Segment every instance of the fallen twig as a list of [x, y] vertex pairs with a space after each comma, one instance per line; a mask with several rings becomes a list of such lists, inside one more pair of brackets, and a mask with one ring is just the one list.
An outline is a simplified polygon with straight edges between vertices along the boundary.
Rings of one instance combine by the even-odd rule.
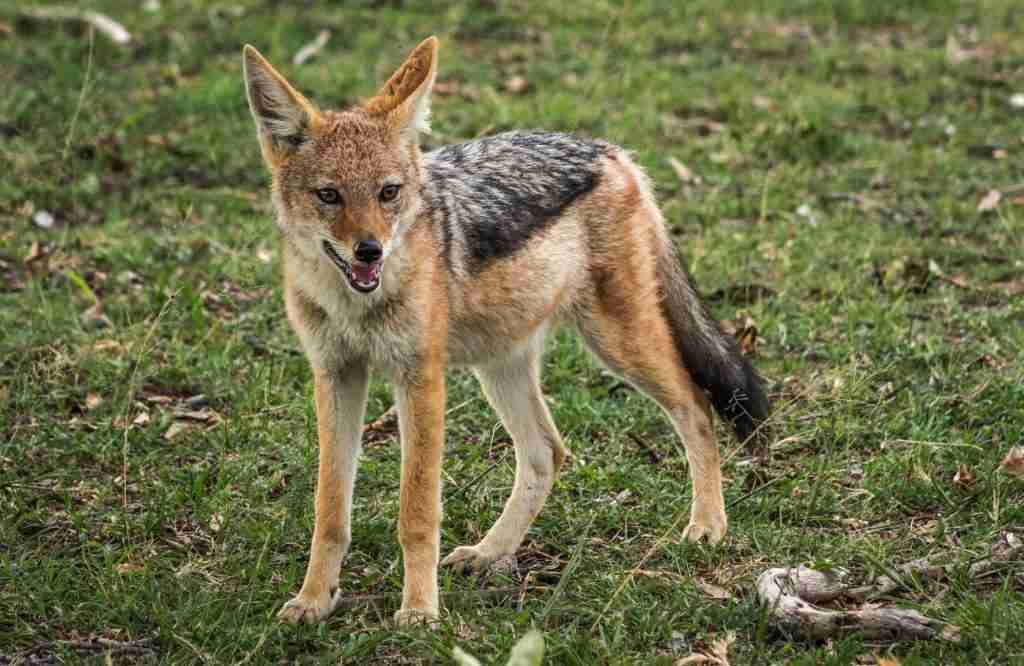
[[640, 437], [631, 432], [626, 435], [648, 455], [653, 464], [658, 465], [662, 462], [664, 457], [662, 453], [650, 445]]
[[860, 633], [870, 639], [941, 639], [955, 642], [959, 640], [959, 627], [924, 616], [912, 609], [877, 608], [843, 611], [818, 608], [804, 599], [804, 595], [822, 602], [841, 596], [844, 588], [841, 575], [821, 572], [801, 566], [794, 568], [773, 568], [759, 575], [756, 586], [759, 599], [770, 608], [773, 619], [782, 628], [815, 639], [842, 637], [852, 633]]
[[321, 30], [314, 40], [301, 48], [293, 57], [293, 65], [300, 66], [318, 54], [327, 43], [332, 33], [327, 30]]
[[51, 6], [49, 7], [28, 7], [20, 10], [20, 15], [30, 20], [51, 21], [77, 21], [86, 23], [107, 37], [116, 44], [123, 46], [128, 45], [132, 40], [131, 34], [125, 29], [123, 25], [107, 16], [98, 12], [63, 6]]
[[[956, 565], [935, 563], [929, 558], [922, 558], [890, 568], [889, 574], [878, 576], [865, 585], [854, 587], [848, 583], [848, 574], [841, 570], [822, 572], [802, 566], [770, 569], [759, 576], [756, 585], [758, 598], [771, 609], [772, 618], [783, 628], [818, 639], [838, 637], [857, 632], [874, 639], [941, 639], [955, 642], [959, 640], [959, 627], [924, 616], [912, 609], [884, 608], [869, 604], [858, 610], [832, 610], [819, 608], [811, 604], [823, 604], [841, 597], [863, 602], [888, 594], [902, 587], [912, 578], [938, 578], [947, 576]], [[985, 576], [1003, 565], [1019, 561], [1024, 555], [1024, 543], [1013, 534], [1007, 534], [1001, 547], [994, 548], [992, 556], [974, 563], [968, 568], [968, 575], [973, 578]]]
[[397, 408], [393, 405], [373, 421], [365, 425], [363, 429], [366, 444], [372, 443], [389, 439], [398, 429], [398, 419]]

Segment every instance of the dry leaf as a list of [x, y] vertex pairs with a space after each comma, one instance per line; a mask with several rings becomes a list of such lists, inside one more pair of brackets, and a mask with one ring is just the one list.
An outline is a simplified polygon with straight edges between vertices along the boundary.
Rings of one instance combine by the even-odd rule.
[[90, 393], [86, 396], [85, 405], [87, 410], [93, 410], [100, 406], [104, 402], [103, 398], [98, 394], [94, 393]]
[[757, 356], [757, 340], [758, 340], [756, 327], [752, 326], [743, 330], [741, 336], [738, 338], [741, 351], [745, 356]]
[[676, 661], [674, 666], [684, 666], [688, 664], [714, 664], [717, 666], [730, 666], [728, 659], [728, 649], [735, 640], [735, 634], [730, 632], [724, 637], [718, 639], [713, 642], [710, 652], [697, 652]]
[[123, 348], [118, 341], [110, 339], [102, 339], [93, 343], [92, 350], [97, 352], [110, 351], [123, 351]]
[[88, 329], [92, 329], [112, 326], [111, 320], [104, 314], [102, 303], [97, 301], [80, 315], [80, 320], [84, 327]]
[[397, 407], [391, 406], [379, 417], [364, 427], [364, 432], [370, 433], [379, 432], [390, 432], [395, 430], [398, 425]]
[[150, 416], [148, 412], [141, 412], [133, 419], [132, 424], [138, 426], [143, 426], [149, 423], [150, 419]]
[[756, 94], [751, 100], [754, 106], [762, 110], [769, 111], [773, 111], [777, 108], [775, 102], [770, 98]]
[[754, 321], [751, 317], [746, 316], [742, 319], [734, 323], [730, 322], [723, 322], [723, 327], [726, 332], [731, 332], [736, 339], [742, 353], [747, 356], [756, 356], [758, 343], [758, 330]]
[[527, 79], [520, 75], [514, 75], [504, 82], [503, 87], [506, 91], [515, 94], [520, 94], [527, 91], [529, 89], [530, 85]]
[[693, 173], [692, 170], [675, 158], [670, 156], [668, 159], [669, 164], [673, 169], [680, 181], [686, 184], [692, 184], [699, 185], [701, 182], [701, 178]]
[[174, 410], [174, 418], [191, 421], [206, 422], [221, 421], [221, 416], [213, 410], [208, 408], [198, 410], [178, 409]]
[[43, 248], [38, 241], [33, 241], [30, 246], [28, 253], [25, 256], [23, 261], [26, 265], [30, 265], [35, 262], [45, 257], [47, 253]]
[[695, 586], [704, 594], [710, 598], [724, 600], [733, 598], [733, 595], [727, 590], [721, 587], [698, 578], [695, 581]]
[[1019, 279], [1017, 280], [1010, 280], [997, 283], [993, 286], [1008, 293], [1008, 294], [1013, 295], [1024, 293], [1024, 279]]
[[879, 658], [877, 662], [877, 666], [901, 666], [901, 662], [894, 658]]
[[124, 562], [115, 566], [115, 571], [121, 575], [140, 572], [144, 570], [143, 566], [137, 563], [129, 562]]
[[179, 421], [174, 421], [163, 435], [164, 439], [169, 441], [175, 438], [190, 428], [189, 424], [187, 422]]
[[1020, 477], [1024, 477], [1024, 446], [1018, 445], [1012, 448], [1000, 464], [1001, 471], [1012, 476]]
[[293, 58], [293, 64], [299, 66], [316, 56], [324, 47], [330, 39], [331, 33], [327, 30], [321, 30], [314, 40], [304, 46], [297, 52]]
[[955, 286], [966, 289], [972, 288], [968, 280], [966, 275], [962, 274], [958, 274], [947, 278], [947, 281]]
[[993, 52], [990, 48], [980, 47], [966, 49], [961, 46], [959, 42], [952, 33], [947, 35], [946, 46], [946, 56], [947, 60], [950, 64], [955, 66], [967, 61], [980, 58], [987, 58], [992, 56]]
[[461, 85], [456, 81], [436, 81], [431, 92], [439, 97], [444, 97], [454, 95], [458, 93]]
[[982, 198], [977, 207], [977, 212], [988, 212], [996, 209], [1002, 198], [1002, 193], [998, 190], [992, 189]]
[[968, 487], [976, 482], [976, 477], [972, 470], [965, 464], [961, 463], [958, 468], [953, 478], [954, 485], [962, 487]]
[[807, 220], [812, 226], [816, 226], [818, 223], [818, 219], [810, 205], [805, 203], [798, 207], [795, 212], [797, 216], [801, 217]]
[[55, 218], [49, 211], [43, 210], [39, 210], [34, 213], [32, 220], [35, 225], [43, 229], [52, 229], [55, 223]]

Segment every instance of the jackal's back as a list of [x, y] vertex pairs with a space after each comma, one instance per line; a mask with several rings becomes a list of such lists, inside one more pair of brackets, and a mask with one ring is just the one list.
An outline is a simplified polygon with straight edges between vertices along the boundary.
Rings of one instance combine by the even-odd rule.
[[515, 254], [535, 236], [557, 222], [567, 207], [597, 187], [601, 176], [601, 157], [614, 149], [610, 144], [568, 134], [517, 131], [444, 147], [425, 155], [424, 199], [429, 213], [440, 229], [444, 256], [449, 268], [460, 267], [470, 274], [478, 273], [494, 261]]

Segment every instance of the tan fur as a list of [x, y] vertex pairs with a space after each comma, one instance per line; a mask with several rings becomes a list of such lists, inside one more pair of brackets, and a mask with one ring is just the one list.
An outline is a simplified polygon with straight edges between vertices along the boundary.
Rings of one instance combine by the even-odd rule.
[[[438, 615], [437, 575], [441, 505], [440, 467], [444, 440], [445, 366], [455, 364], [473, 365], [487, 396], [514, 440], [517, 478], [503, 513], [479, 544], [456, 548], [443, 563], [479, 568], [514, 554], [543, 504], [568, 453], [551, 418], [540, 388], [540, 362], [546, 330], [561, 321], [576, 325], [600, 360], [658, 402], [669, 416], [685, 446], [695, 489], [687, 538], [720, 541], [726, 529], [717, 444], [714, 440], [708, 401], [683, 366], [659, 300], [658, 253], [671, 242], [645, 176], [623, 151], [612, 150], [604, 157], [598, 186], [563, 210], [560, 219], [519, 250], [469, 276], [462, 267], [446, 264], [438, 239], [423, 220], [414, 196], [386, 205], [377, 198], [381, 182], [398, 177], [413, 189], [424, 171], [415, 132], [425, 129], [431, 84], [436, 72], [437, 41], [432, 37], [418, 46], [375, 97], [349, 112], [318, 111], [248, 46], [245, 52], [247, 74], [257, 86], [277, 82], [265, 95], [295, 99], [295, 109], [284, 108], [286, 118], [308, 114], [308, 138], [316, 152], [280, 150], [265, 135], [266, 120], [258, 117], [260, 99], [252, 100], [283, 234], [283, 261], [287, 314], [304, 347], [314, 373], [320, 456], [310, 563], [301, 592], [279, 614], [283, 619], [316, 621], [327, 616], [338, 603], [338, 572], [349, 542], [352, 488], [369, 366], [385, 370], [393, 380], [403, 443], [398, 529], [405, 576], [399, 621]], [[386, 258], [380, 287], [372, 293], [354, 298], [341, 274], [316, 244], [326, 240], [343, 251], [355, 241], [371, 236], [382, 242]], [[347, 205], [336, 210], [322, 208], [309, 194], [318, 177], [344, 185]]]
[[[311, 130], [315, 132], [320, 130], [321, 116], [316, 107], [271, 66], [269, 62], [252, 46], [246, 45], [243, 52], [246, 71], [263, 72], [279, 85], [294, 104], [300, 108]], [[287, 157], [287, 153], [274, 144], [267, 132], [263, 131], [263, 127], [258, 127], [261, 147], [264, 158], [272, 172], [279, 168]], [[251, 76], [246, 76], [247, 93], [252, 98]]]
[[[405, 61], [388, 80], [376, 95], [363, 103], [362, 108], [371, 115], [386, 117], [393, 128], [401, 129], [409, 120], [409, 116], [417, 111], [414, 106], [421, 103], [423, 95], [429, 96], [429, 89], [433, 82], [436, 72], [438, 40], [431, 36], [414, 48]], [[427, 130], [425, 113], [416, 123], [418, 129]]]
[[[681, 363], [668, 362], [678, 356], [667, 322], [658, 303], [655, 253], [665, 229], [644, 177], [626, 158], [609, 160], [607, 170], [614, 175], [608, 187], [599, 188], [586, 205], [593, 208], [592, 251], [590, 274], [593, 295], [579, 325], [590, 347], [607, 365], [657, 402], [670, 417], [686, 450], [694, 491], [690, 522], [683, 535], [690, 540], [705, 538], [715, 543], [724, 536], [727, 524], [722, 493], [719, 456], [711, 425], [710, 404]], [[645, 290], [637, 285], [650, 285]]]

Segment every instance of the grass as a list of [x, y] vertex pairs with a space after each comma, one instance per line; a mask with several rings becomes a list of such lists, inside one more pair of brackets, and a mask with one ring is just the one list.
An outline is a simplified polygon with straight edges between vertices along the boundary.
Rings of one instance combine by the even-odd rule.
[[[733, 631], [732, 664], [845, 664], [869, 654], [894, 654], [905, 664], [1024, 663], [1021, 566], [977, 581], [962, 573], [1006, 533], [1024, 526], [1024, 484], [997, 469], [1008, 448], [1024, 440], [1024, 251], [1024, 111], [1008, 101], [1024, 89], [1024, 14], [1014, 1], [818, 2], [576, 2], [536, 6], [523, 2], [289, 4], [165, 2], [157, 12], [136, 3], [89, 3], [122, 21], [136, 39], [124, 49], [71, 23], [43, 24], [0, 9], [0, 165], [0, 641], [0, 661], [104, 659], [151, 662], [449, 663], [452, 645], [495, 660], [533, 625], [546, 634], [549, 664], [669, 663]], [[444, 572], [441, 589], [454, 595], [437, 630], [395, 630], [386, 621], [394, 607], [360, 603], [317, 626], [280, 626], [273, 614], [301, 585], [311, 530], [316, 448], [310, 374], [282, 312], [274, 225], [240, 74], [240, 45], [251, 41], [323, 106], [349, 104], [372, 90], [418, 39], [435, 32], [443, 41], [433, 144], [521, 126], [597, 134], [630, 147], [651, 174], [674, 233], [716, 315], [758, 327], [758, 365], [769, 379], [777, 407], [774, 458], [754, 465], [721, 429], [732, 532], [719, 548], [680, 544], [672, 527], [690, 502], [685, 458], [659, 410], [603, 372], [568, 333], [551, 339], [544, 382], [556, 420], [575, 456], [519, 554], [520, 572], [481, 582]], [[896, 592], [891, 600], [962, 627], [962, 643], [872, 643], [857, 635], [819, 644], [777, 632], [753, 597], [753, 580], [768, 566], [802, 563], [847, 568], [860, 578], [929, 554], [957, 564], [961, 573]], [[496, 518], [512, 485], [512, 446], [468, 373], [454, 370], [450, 375], [442, 549], [475, 542]], [[395, 533], [399, 455], [393, 432], [369, 437], [357, 485], [353, 547], [341, 574], [346, 593], [398, 596], [402, 568]], [[333, 32], [325, 51], [301, 68], [288, 61], [323, 28]], [[387, 386], [374, 383], [368, 412], [375, 418], [391, 404]], [[700, 182], [682, 183], [666, 160], [671, 155], [694, 171]], [[994, 210], [978, 212], [978, 203], [993, 188], [1004, 195]], [[480, 597], [479, 588], [520, 587], [511, 597]], [[42, 210], [54, 215], [52, 229], [31, 221]], [[953, 482], [960, 465], [975, 477], [972, 483]]]

